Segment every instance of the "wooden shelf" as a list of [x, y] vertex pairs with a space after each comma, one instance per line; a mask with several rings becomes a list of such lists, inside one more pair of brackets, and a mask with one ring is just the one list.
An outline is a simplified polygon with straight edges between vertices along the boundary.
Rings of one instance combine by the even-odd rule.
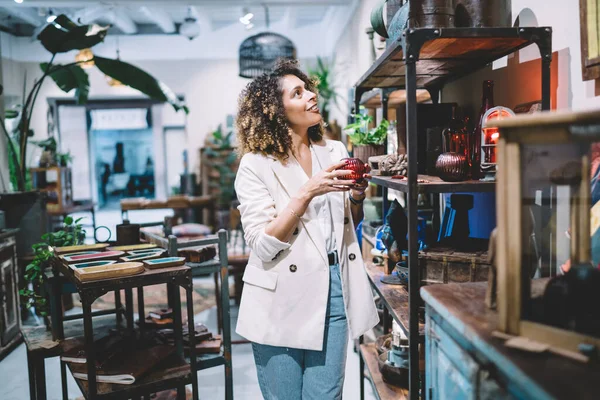
[[[44, 325], [38, 326], [24, 326], [22, 330], [23, 336], [27, 345], [29, 352], [43, 354], [44, 357], [54, 357], [72, 349], [73, 347], [81, 345], [83, 341], [83, 331], [84, 333], [83, 319], [63, 321], [65, 339], [56, 341], [52, 340], [52, 333]], [[109, 334], [113, 329], [125, 328], [124, 321], [118, 326], [115, 314], [101, 316], [95, 316], [93, 325], [94, 337], [97, 340]]]
[[[409, 295], [405, 286], [401, 285], [392, 285], [381, 282], [381, 277], [384, 276], [383, 267], [377, 266], [368, 261], [365, 265], [367, 273], [372, 285], [388, 309], [390, 314], [403, 330], [406, 336], [409, 337]], [[424, 324], [419, 323], [419, 335], [424, 338]]]
[[[382, 101], [381, 90], [377, 89], [374, 89], [362, 95], [360, 104], [366, 108], [374, 109], [382, 107]], [[396, 90], [389, 94], [388, 101], [388, 109], [394, 109], [405, 104], [406, 102], [406, 90]], [[427, 90], [421, 89], [416, 91], [417, 103], [427, 102], [431, 99], [430, 93]]]
[[407, 389], [388, 384], [384, 382], [378, 366], [378, 354], [374, 343], [368, 344], [360, 344], [360, 352], [368, 371], [376, 395], [379, 400], [399, 400], [408, 399], [409, 390]]
[[[175, 387], [179, 384], [187, 384], [191, 383], [192, 374], [190, 372], [190, 365], [179, 356], [174, 354], [148, 373], [131, 385], [103, 383], [97, 383], [97, 398], [128, 398], [157, 392]], [[83, 395], [87, 399], [89, 394], [88, 385], [88, 380], [75, 379]], [[70, 370], [69, 362], [68, 365]]]
[[[418, 60], [416, 64], [417, 88], [438, 87], [448, 82], [471, 73], [502, 57], [534, 43], [534, 39], [542, 40], [551, 35], [551, 27], [529, 28], [510, 28], [420, 28], [407, 31], [405, 41], [410, 52], [411, 47], [418, 48], [415, 44], [423, 43], [419, 53], [407, 55]], [[406, 88], [406, 68], [405, 51], [402, 39], [389, 46], [386, 50], [357, 82], [356, 87], [363, 88]]]
[[[458, 182], [446, 182], [436, 176], [422, 175], [418, 175], [418, 179], [422, 179], [428, 181], [428, 183], [417, 183], [419, 193], [445, 193], [468, 192], [495, 192], [496, 181], [483, 181], [473, 180]], [[407, 180], [393, 179], [388, 176], [373, 176], [371, 182], [385, 187], [403, 192], [408, 192], [408, 184]]]

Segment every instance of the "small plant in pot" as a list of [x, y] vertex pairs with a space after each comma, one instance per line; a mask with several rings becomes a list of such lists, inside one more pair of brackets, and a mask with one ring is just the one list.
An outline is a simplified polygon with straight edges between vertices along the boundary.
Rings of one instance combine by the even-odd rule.
[[368, 158], [374, 156], [386, 154], [386, 146], [387, 130], [389, 126], [389, 122], [383, 119], [377, 127], [369, 129], [369, 124], [373, 122], [373, 118], [369, 115], [357, 114], [353, 114], [355, 122], [346, 126], [344, 130], [347, 132], [348, 137], [352, 143], [354, 157], [358, 158], [365, 163], [368, 163]]
[[80, 223], [81, 218], [75, 220], [70, 216], [66, 216], [63, 222], [63, 227], [58, 231], [44, 234], [41, 238], [41, 242], [32, 245], [34, 257], [32, 261], [26, 266], [24, 276], [26, 284], [26, 288], [19, 291], [24, 304], [28, 309], [34, 307], [37, 313], [45, 317], [48, 315], [48, 302], [45, 287], [48, 277], [45, 270], [49, 267], [49, 261], [53, 255], [52, 247], [57, 247], [77, 245], [82, 244], [85, 238], [85, 231]]

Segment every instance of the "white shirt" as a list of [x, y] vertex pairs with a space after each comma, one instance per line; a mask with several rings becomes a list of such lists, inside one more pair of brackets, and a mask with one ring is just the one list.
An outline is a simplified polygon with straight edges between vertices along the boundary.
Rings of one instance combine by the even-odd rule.
[[[332, 214], [330, 210], [331, 198], [330, 200], [331, 193], [323, 195], [317, 196], [313, 198], [312, 203], [317, 207], [319, 223], [325, 241], [327, 253], [330, 253], [336, 250], [336, 244], [334, 227], [332, 218]], [[257, 250], [261, 255], [265, 259], [276, 256], [280, 251], [290, 248], [290, 244], [279, 240], [272, 236], [265, 233], [260, 241], [256, 244]], [[321, 164], [311, 144], [310, 148], [311, 152], [312, 172], [313, 176], [318, 173], [328, 165], [321, 165]]]
[[[335, 235], [331, 211], [330, 208], [331, 200], [330, 198], [331, 194], [329, 193], [324, 195], [316, 196], [312, 201], [315, 205], [318, 211], [318, 216], [322, 234], [325, 239], [327, 253], [335, 252], [336, 246]], [[312, 159], [312, 175], [317, 174], [326, 167], [326, 165], [322, 165], [318, 159], [312, 145], [310, 146]]]

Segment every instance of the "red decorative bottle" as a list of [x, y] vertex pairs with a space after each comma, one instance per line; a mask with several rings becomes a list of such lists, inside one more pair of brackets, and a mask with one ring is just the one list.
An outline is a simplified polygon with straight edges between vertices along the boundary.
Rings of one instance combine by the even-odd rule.
[[467, 160], [470, 160], [470, 155], [471, 149], [470, 147], [471, 135], [467, 128], [468, 118], [460, 118], [460, 111], [453, 108], [453, 116], [447, 127], [442, 131], [443, 139], [443, 152], [453, 152], [464, 155]]
[[491, 80], [487, 80], [483, 82], [482, 97], [482, 103], [479, 115], [477, 119], [478, 123], [471, 136], [471, 155], [470, 153], [471, 161], [471, 171], [472, 179], [480, 179], [483, 175], [481, 171], [481, 143], [482, 131], [483, 117], [486, 112], [494, 106], [493, 91], [494, 82]]

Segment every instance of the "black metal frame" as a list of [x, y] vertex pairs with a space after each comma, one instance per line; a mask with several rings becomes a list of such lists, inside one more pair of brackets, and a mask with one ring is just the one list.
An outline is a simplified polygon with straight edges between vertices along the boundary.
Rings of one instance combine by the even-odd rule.
[[[420, 380], [418, 344], [420, 340], [418, 326], [418, 318], [420, 298], [420, 272], [418, 266], [417, 199], [419, 192], [417, 181], [417, 103], [416, 99], [417, 81], [417, 64], [422, 46], [427, 42], [439, 38], [492, 38], [501, 37], [512, 38], [519, 37], [527, 40], [526, 44], [510, 50], [509, 54], [534, 42], [540, 50], [541, 59], [542, 110], [550, 110], [550, 67], [552, 59], [552, 29], [548, 27], [535, 28], [459, 28], [437, 29], [433, 28], [407, 29], [400, 40], [402, 49], [405, 49], [404, 59], [406, 68], [405, 83], [404, 87], [382, 88], [382, 97], [383, 115], [387, 118], [387, 97], [391, 90], [405, 89], [407, 93], [406, 100], [406, 120], [408, 167], [407, 181], [408, 247], [409, 284], [409, 366], [409, 391], [411, 400], [419, 399], [419, 391], [425, 387], [420, 385]], [[430, 92], [433, 103], [438, 103], [439, 92], [444, 85], [455, 79], [470, 74], [500, 57], [495, 58], [474, 63], [473, 67], [447, 76], [440, 84], [432, 87], [424, 87]], [[357, 83], [355, 90], [355, 109], [358, 113], [362, 94], [375, 88], [361, 85], [380, 64], [384, 62], [388, 56], [398, 49], [396, 45], [386, 51]], [[387, 208], [387, 187], [384, 187], [383, 193], [384, 205], [384, 215]], [[387, 313], [384, 311], [384, 329], [389, 326]], [[360, 362], [361, 378], [364, 370], [364, 361], [361, 354]], [[364, 399], [364, 383], [361, 382], [361, 399]], [[362, 343], [362, 336], [358, 342]]]

